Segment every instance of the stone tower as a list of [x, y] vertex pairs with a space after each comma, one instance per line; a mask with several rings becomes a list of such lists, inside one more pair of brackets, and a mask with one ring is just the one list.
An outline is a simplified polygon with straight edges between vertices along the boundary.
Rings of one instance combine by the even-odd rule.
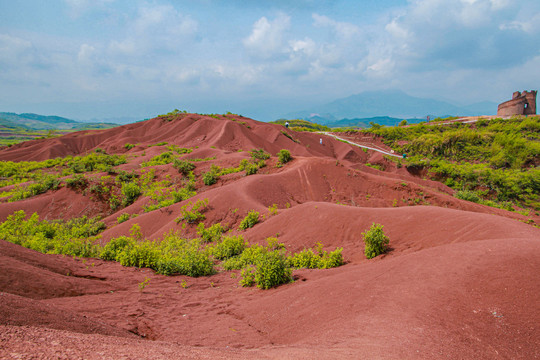
[[523, 115], [536, 115], [536, 100], [537, 90], [532, 90], [530, 91], [524, 91], [521, 93], [518, 91], [514, 92], [511, 100], [504, 102], [498, 105], [497, 115], [500, 116]]

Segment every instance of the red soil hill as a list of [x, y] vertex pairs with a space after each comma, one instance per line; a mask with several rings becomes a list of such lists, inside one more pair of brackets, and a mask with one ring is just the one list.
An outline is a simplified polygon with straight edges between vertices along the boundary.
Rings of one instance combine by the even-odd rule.
[[[210, 187], [198, 182], [196, 199], [209, 199], [205, 224], [220, 222], [235, 228], [248, 211], [254, 209], [266, 216], [263, 222], [242, 233], [251, 243], [263, 243], [268, 236], [277, 236], [291, 252], [322, 242], [328, 251], [341, 246], [347, 264], [335, 269], [294, 271], [295, 282], [268, 290], [239, 287], [237, 273], [222, 272], [210, 277], [160, 276], [148, 269], [126, 268], [112, 262], [40, 254], [0, 241], [0, 345], [0, 357], [135, 358], [368, 358], [409, 359], [508, 358], [529, 359], [540, 358], [540, 282], [536, 281], [540, 263], [540, 230], [515, 220], [524, 216], [456, 199], [445, 185], [422, 179], [396, 167], [378, 155], [319, 134], [291, 132], [280, 126], [231, 115], [214, 117], [184, 114], [173, 117], [164, 117], [107, 130], [71, 134], [60, 138], [32, 141], [0, 150], [0, 160], [44, 160], [56, 156], [81, 155], [100, 148], [111, 154], [128, 154], [128, 162], [118, 168], [137, 171], [141, 163], [166, 150], [154, 144], [162, 142], [195, 149], [187, 158], [216, 158], [197, 163], [196, 176], [209, 169], [211, 165], [237, 166], [240, 160], [249, 157], [245, 151], [260, 147], [275, 156], [257, 175], [229, 174]], [[155, 239], [170, 230], [184, 231], [185, 236], [196, 236], [193, 226], [183, 230], [175, 221], [186, 201], [146, 213], [141, 209], [150, 199], [143, 197], [125, 209], [113, 211], [101, 202], [72, 189], [63, 188], [21, 201], [0, 204], [0, 220], [19, 209], [50, 219], [102, 215], [108, 227], [101, 241], [128, 233], [134, 222], [139, 224], [145, 237]], [[390, 252], [371, 260], [364, 259], [361, 234], [374, 222], [381, 223], [390, 238]], [[295, 160], [277, 169], [275, 154], [282, 148], [289, 149]], [[180, 176], [168, 165], [154, 166], [158, 180]], [[116, 218], [121, 211], [140, 215], [117, 226]], [[363, 165], [367, 162], [384, 164], [388, 171], [379, 171]], [[270, 215], [268, 207], [277, 203], [278, 215]], [[137, 144], [132, 150], [125, 149], [125, 143]], [[149, 278], [142, 292], [138, 284]]]

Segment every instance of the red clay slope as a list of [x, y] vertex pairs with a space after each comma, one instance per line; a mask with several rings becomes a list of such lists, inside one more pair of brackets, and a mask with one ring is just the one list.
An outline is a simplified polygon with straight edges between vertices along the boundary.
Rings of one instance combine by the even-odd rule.
[[[293, 252], [322, 241], [328, 251], [341, 246], [347, 264], [335, 269], [294, 271], [295, 282], [266, 291], [238, 286], [238, 272], [223, 272], [207, 278], [165, 277], [146, 269], [125, 268], [116, 263], [39, 254], [0, 241], [0, 273], [4, 300], [0, 305], [0, 357], [32, 355], [39, 358], [64, 357], [103, 358], [139, 357], [144, 358], [371, 358], [404, 359], [475, 358], [481, 359], [504, 358], [534, 359], [540, 357], [540, 282], [535, 278], [540, 267], [540, 230], [514, 220], [522, 216], [456, 199], [445, 185], [416, 178], [402, 169], [383, 172], [362, 166], [367, 161], [385, 161], [373, 154], [323, 136], [310, 133], [284, 133], [285, 128], [235, 116], [213, 117], [186, 114], [173, 118], [160, 118], [107, 130], [26, 143], [0, 151], [2, 160], [42, 160], [52, 156], [79, 155], [99, 147], [110, 153], [127, 153], [130, 161], [120, 169], [139, 169], [139, 164], [166, 149], [153, 145], [163, 141], [183, 147], [196, 147], [190, 158], [216, 156], [215, 160], [197, 163], [196, 175], [206, 171], [212, 163], [231, 166], [250, 155], [238, 151], [262, 148], [273, 154], [287, 147], [296, 159], [278, 169], [273, 158], [259, 174], [245, 177], [242, 173], [226, 175], [211, 187], [198, 182], [196, 199], [209, 199], [206, 224], [221, 222], [235, 228], [248, 211], [255, 208], [266, 219], [242, 234], [251, 242], [264, 242], [266, 237], [276, 236]], [[170, 229], [182, 230], [175, 220], [187, 201], [144, 214], [141, 206], [149, 201], [143, 197], [128, 208], [110, 213], [96, 201], [64, 188], [20, 202], [0, 204], [2, 218], [18, 207], [47, 218], [70, 217], [61, 207], [78, 198], [72, 214], [107, 215], [103, 241], [128, 232], [132, 224], [139, 223], [146, 237], [157, 238]], [[391, 252], [371, 260], [364, 259], [361, 233], [374, 222], [381, 223], [390, 238]], [[180, 176], [167, 165], [155, 167], [158, 179]], [[121, 211], [141, 215], [117, 226], [114, 221]], [[266, 208], [277, 203], [279, 212], [271, 217]], [[29, 342], [46, 340], [51, 346], [36, 346]], [[125, 339], [128, 333], [139, 334], [140, 340]], [[194, 236], [194, 227], [188, 227], [183, 233]], [[139, 144], [128, 152], [125, 143]], [[138, 285], [149, 278], [143, 291]]]

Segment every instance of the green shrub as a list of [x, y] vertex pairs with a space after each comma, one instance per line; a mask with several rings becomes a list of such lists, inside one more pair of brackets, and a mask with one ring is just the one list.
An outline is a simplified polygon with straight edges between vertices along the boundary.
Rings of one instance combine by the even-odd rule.
[[268, 207], [269, 215], [272, 216], [277, 215], [278, 213], [278, 209], [277, 204], [274, 204]]
[[365, 254], [366, 258], [370, 259], [379, 255], [386, 252], [389, 242], [389, 238], [384, 233], [383, 229], [383, 225], [373, 223], [369, 230], [362, 233], [365, 245]]
[[160, 153], [162, 154], [153, 157], [150, 161], [142, 163], [141, 166], [144, 167], [162, 165], [169, 164], [173, 162], [176, 158], [173, 154], [172, 152], [168, 151], [169, 152]]
[[219, 223], [214, 224], [207, 228], [205, 228], [204, 223], [198, 223], [197, 229], [198, 229], [197, 233], [200, 237], [202, 241], [206, 243], [211, 242], [216, 242], [221, 240], [222, 235], [225, 230], [225, 228]]
[[289, 258], [290, 263], [292, 267], [299, 268], [305, 268], [312, 269], [319, 268], [320, 257], [315, 254], [312, 249], [305, 249], [299, 253], [295, 254]]
[[178, 146], [173, 144], [174, 145], [167, 146], [167, 148], [169, 151], [173, 151], [177, 153], [178, 154], [188, 154], [192, 152], [194, 150], [191, 148], [182, 148]]
[[278, 152], [277, 157], [278, 155], [278, 160], [280, 164], [284, 164], [292, 160], [292, 157], [289, 151], [285, 149], [282, 149]]
[[56, 176], [48, 174], [38, 176], [35, 182], [28, 185], [19, 185], [14, 189], [12, 191], [12, 195], [8, 201], [13, 202], [21, 200], [44, 193], [51, 189], [56, 190], [60, 184], [60, 180]]
[[281, 252], [277, 251], [266, 252], [264, 257], [256, 264], [255, 279], [257, 286], [262, 289], [267, 289], [292, 281], [292, 276], [291, 278], [292, 271], [286, 258]]
[[171, 194], [173, 198], [173, 203], [175, 203], [186, 200], [198, 194], [194, 191], [192, 191], [187, 188], [182, 188], [176, 191], [172, 191]]
[[460, 199], [477, 203], [481, 202], [481, 200], [477, 193], [473, 191], [465, 190], [461, 190], [457, 192], [456, 191], [455, 197], [459, 199]]
[[218, 174], [211, 170], [203, 174], [203, 183], [208, 186], [210, 186], [216, 183], [219, 178]]
[[343, 248], [336, 248], [335, 250], [327, 254], [326, 252], [322, 254], [319, 268], [325, 269], [330, 268], [338, 267], [342, 265], [343, 265], [344, 262], [342, 254]]
[[253, 266], [247, 266], [241, 270], [241, 279], [239, 282], [240, 285], [244, 287], [250, 287], [255, 285], [255, 274], [256, 268]]
[[185, 221], [189, 223], [193, 223], [202, 221], [205, 219], [205, 215], [202, 212], [207, 208], [208, 204], [208, 198], [203, 200], [197, 200], [194, 205], [191, 201], [187, 204], [180, 208], [181, 216], [175, 220], [178, 222]]
[[124, 147], [126, 150], [130, 150], [135, 147], [135, 145], [130, 143], [126, 143], [124, 146]]
[[80, 218], [73, 218], [66, 222], [63, 226], [68, 233], [70, 237], [75, 238], [85, 238], [94, 236], [98, 234], [102, 231], [106, 229], [106, 225], [101, 221], [97, 218], [88, 218], [84, 216]]
[[44, 253], [64, 254], [75, 256], [96, 256], [99, 252], [99, 247], [95, 242], [94, 234], [96, 235], [105, 228], [104, 223], [95, 219], [89, 219], [85, 217], [72, 219], [68, 222], [40, 220], [38, 214], [34, 213], [27, 220], [25, 211], [21, 210], [8, 216], [6, 220], [0, 226], [0, 238], [6, 241], [10, 242]]
[[250, 156], [252, 157], [254, 161], [259, 160], [266, 160], [270, 158], [271, 156], [271, 155], [262, 149], [254, 149], [250, 151], [249, 152]]
[[173, 167], [177, 169], [181, 174], [187, 175], [192, 171], [195, 169], [195, 165], [192, 163], [188, 161], [179, 159], [175, 159], [173, 163]]
[[337, 248], [333, 251], [329, 253], [322, 250], [322, 244], [319, 243], [316, 250], [309, 249], [305, 249], [299, 253], [294, 254], [288, 258], [291, 265], [296, 268], [323, 269], [337, 267], [343, 265], [342, 248]]
[[221, 260], [230, 258], [234, 256], [239, 255], [243, 252], [246, 247], [246, 243], [243, 237], [240, 235], [238, 236], [226, 236], [219, 242], [214, 246], [213, 246], [211, 251], [215, 258]]
[[136, 242], [133, 238], [125, 236], [119, 236], [121, 237], [111, 239], [101, 250], [99, 257], [104, 260], [116, 261], [119, 254], [123, 252], [126, 248], [130, 248], [134, 246]]
[[141, 191], [140, 186], [135, 183], [131, 182], [129, 183], [123, 183], [121, 188], [121, 192], [123, 196], [122, 205], [127, 206], [131, 204], [141, 195]]
[[246, 176], [252, 175], [257, 173], [259, 168], [257, 165], [253, 164], [250, 163], [245, 166]]
[[65, 179], [66, 186], [70, 188], [77, 188], [84, 189], [88, 184], [88, 179], [85, 175], [81, 174], [77, 174], [73, 176], [73, 177]]
[[117, 223], [120, 224], [130, 219], [130, 214], [126, 213], [125, 213], [121, 214], [121, 215], [117, 217]]
[[206, 253], [202, 252], [195, 248], [188, 248], [175, 255], [165, 256], [159, 260], [155, 271], [164, 275], [171, 275], [175, 274], [195, 277], [212, 275], [215, 272], [214, 265], [211, 258]]
[[116, 176], [116, 181], [121, 182], [130, 182], [134, 180], [135, 179], [139, 178], [139, 175], [133, 171], [129, 172], [129, 173], [123, 170], [121, 170], [120, 172], [119, 170], [117, 177]]
[[126, 163], [127, 161], [125, 156], [103, 154], [95, 152], [85, 156], [70, 157], [66, 157], [64, 161], [69, 168], [75, 173], [80, 173], [94, 171], [96, 170], [101, 171], [106, 171], [112, 167], [115, 166]]
[[160, 252], [157, 244], [153, 241], [145, 240], [146, 241], [136, 242], [131, 246], [124, 247], [121, 252], [117, 254], [116, 259], [121, 265], [141, 268], [144, 267], [156, 269], [160, 256]]
[[248, 214], [241, 222], [239, 226], [239, 230], [244, 230], [252, 227], [259, 222], [259, 212], [253, 210], [248, 213]]
[[239, 256], [235, 256], [227, 259], [223, 262], [223, 266], [225, 270], [239, 270], [248, 265], [254, 265], [263, 257], [264, 257], [268, 249], [259, 245], [255, 244], [245, 248], [244, 250]]

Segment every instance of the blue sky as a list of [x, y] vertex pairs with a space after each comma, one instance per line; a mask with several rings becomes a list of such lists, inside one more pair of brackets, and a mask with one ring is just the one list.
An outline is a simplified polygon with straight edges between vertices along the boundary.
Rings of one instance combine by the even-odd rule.
[[264, 121], [273, 120], [288, 112], [305, 109], [340, 98], [365, 91], [398, 89], [414, 96], [435, 98], [463, 105], [484, 101], [500, 102], [509, 99], [514, 90], [538, 89], [540, 82], [540, 2], [536, 0], [373, 0], [359, 1], [331, 0], [155, 0], [35, 0], [2, 1], [0, 5], [0, 111], [29, 112], [64, 116], [80, 120], [117, 117], [149, 118], [176, 108], [205, 113], [230, 111]]

